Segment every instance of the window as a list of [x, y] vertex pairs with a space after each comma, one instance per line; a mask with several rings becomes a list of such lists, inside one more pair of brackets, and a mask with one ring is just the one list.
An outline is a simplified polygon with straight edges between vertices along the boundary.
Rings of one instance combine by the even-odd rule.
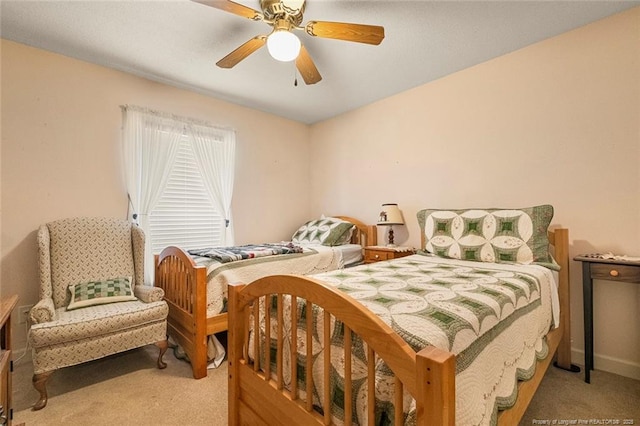
[[225, 223], [224, 219], [214, 207], [203, 183], [203, 178], [198, 168], [195, 156], [188, 137], [184, 136], [180, 140], [177, 155], [165, 188], [157, 204], [151, 212], [149, 218], [152, 252], [156, 254], [169, 245], [177, 246], [186, 250], [216, 246], [222, 244]]
[[197, 120], [177, 116], [134, 106], [124, 105], [123, 110], [123, 151], [126, 186], [129, 198], [131, 215], [145, 233], [145, 284], [153, 283], [153, 255], [169, 245], [176, 245], [184, 249], [208, 247], [215, 245], [234, 245], [231, 205], [233, 189], [235, 154], [235, 131]]

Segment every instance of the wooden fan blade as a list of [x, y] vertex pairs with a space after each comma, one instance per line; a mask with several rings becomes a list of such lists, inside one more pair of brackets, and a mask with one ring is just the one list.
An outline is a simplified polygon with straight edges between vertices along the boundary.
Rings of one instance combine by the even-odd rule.
[[306, 84], [309, 85], [319, 82], [322, 78], [314, 63], [304, 45], [302, 45], [298, 56], [296, 59], [296, 66]]
[[253, 38], [248, 41], [233, 51], [216, 63], [217, 66], [223, 68], [231, 68], [254, 52], [263, 46], [266, 42], [266, 36], [261, 35]]
[[192, 0], [192, 1], [212, 7], [247, 18], [256, 21], [262, 20], [264, 17], [261, 13], [253, 9], [235, 2], [228, 0], [209, 1], [203, 0]]
[[317, 21], [309, 21], [305, 27], [306, 32], [310, 35], [315, 36], [369, 44], [376, 45], [380, 44], [384, 37], [384, 28], [380, 26], [348, 23]]

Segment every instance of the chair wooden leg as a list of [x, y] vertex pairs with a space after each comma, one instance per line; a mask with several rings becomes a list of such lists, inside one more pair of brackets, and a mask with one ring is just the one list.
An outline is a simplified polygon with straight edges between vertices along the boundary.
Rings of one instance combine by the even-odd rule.
[[159, 369], [163, 369], [167, 367], [167, 364], [163, 361], [163, 357], [168, 347], [168, 343], [167, 339], [155, 343], [160, 348], [159, 355], [157, 362], [157, 365]]
[[51, 372], [47, 372], [33, 375], [32, 382], [35, 389], [39, 392], [40, 396], [39, 400], [35, 403], [32, 409], [35, 411], [39, 410], [45, 407], [47, 403], [48, 399], [46, 388], [46, 382], [54, 371], [49, 371]]

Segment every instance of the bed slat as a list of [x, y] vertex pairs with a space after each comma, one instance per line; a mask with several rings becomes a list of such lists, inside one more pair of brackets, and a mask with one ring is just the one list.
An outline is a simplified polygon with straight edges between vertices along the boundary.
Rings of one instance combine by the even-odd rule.
[[277, 389], [282, 390], [283, 388], [283, 311], [282, 294], [277, 294], [277, 325], [276, 360], [277, 382]]
[[404, 421], [403, 408], [403, 385], [396, 375], [394, 378], [394, 425], [402, 425]]
[[264, 350], [265, 358], [264, 373], [265, 371], [264, 379], [268, 381], [270, 379], [271, 371], [271, 353], [270, 349], [271, 341], [271, 295], [269, 294], [264, 297], [265, 327], [265, 339]]
[[297, 375], [298, 355], [297, 340], [298, 332], [298, 321], [297, 300], [296, 296], [291, 296], [291, 338], [290, 336], [291, 344], [291, 391], [293, 400], [298, 400], [298, 391]]
[[[254, 344], [254, 371], [258, 371], [260, 367], [260, 337], [258, 334], [254, 334], [253, 342]], [[253, 303], [253, 317], [254, 321], [253, 326], [253, 330], [259, 330], [260, 319], [259, 300]]]
[[374, 426], [375, 422], [375, 364], [376, 366], [375, 357], [375, 353], [371, 346], [367, 344], [367, 418], [367, 422], [369, 426]]
[[352, 347], [351, 330], [347, 325], [344, 325], [344, 384], [345, 388], [344, 403], [344, 425], [349, 426], [352, 424], [352, 371], [351, 358], [352, 354], [351, 351]]
[[323, 396], [324, 418], [324, 425], [331, 425], [331, 382], [330, 378], [331, 366], [331, 335], [330, 331], [331, 315], [324, 310], [323, 315], [324, 326], [323, 327], [323, 347], [324, 351], [323, 356], [324, 365], [323, 367], [324, 371], [323, 380]]
[[313, 337], [311, 332], [312, 328], [312, 311], [313, 307], [311, 302], [307, 300], [306, 303], [305, 313], [306, 317], [306, 367], [305, 371], [306, 387], [306, 408], [307, 412], [311, 412], [313, 408], [313, 354], [312, 350], [313, 342]]
[[[243, 340], [245, 343], [243, 349], [243, 358], [246, 363], [250, 362], [249, 361], [249, 338], [250, 336], [248, 328], [244, 328]], [[251, 306], [246, 306], [244, 310], [244, 324], [249, 324], [251, 313]]]

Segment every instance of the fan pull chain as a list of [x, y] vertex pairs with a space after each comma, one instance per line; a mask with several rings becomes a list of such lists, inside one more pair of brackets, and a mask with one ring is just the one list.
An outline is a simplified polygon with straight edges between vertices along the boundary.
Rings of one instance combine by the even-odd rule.
[[297, 76], [298, 72], [297, 74], [297, 69], [294, 64], [294, 87], [297, 87], [298, 85]]

